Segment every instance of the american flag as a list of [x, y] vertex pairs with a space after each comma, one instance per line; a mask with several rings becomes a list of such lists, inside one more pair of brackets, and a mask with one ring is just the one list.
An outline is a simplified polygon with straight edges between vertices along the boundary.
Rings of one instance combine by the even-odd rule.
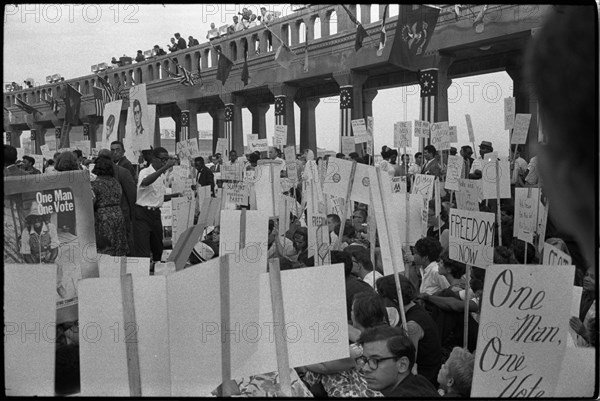
[[352, 136], [351, 120], [352, 116], [353, 94], [353, 88], [350, 84], [350, 86], [342, 86], [340, 89], [340, 150], [341, 146], [342, 137], [348, 136]]
[[104, 102], [107, 103], [111, 102], [115, 100], [116, 100], [115, 95], [115, 93], [112, 86], [104, 79], [101, 76], [97, 75], [98, 82], [101, 84], [104, 90]]
[[193, 86], [197, 83], [195, 81], [200, 78], [200, 72], [195, 73], [191, 73], [184, 68], [180, 64], [176, 63], [177, 70], [181, 72], [176, 74], [163, 68], [161, 64], [163, 71], [172, 79], [177, 81], [181, 84], [185, 86]]
[[93, 92], [95, 104], [95, 112], [97, 116], [102, 116], [105, 104], [105, 90], [102, 89], [94, 86], [93, 88]]
[[232, 149], [233, 127], [234, 111], [233, 104], [226, 104], [225, 107], [224, 117], [225, 121], [225, 137], [227, 140], [228, 147], [227, 152], [228, 152]]
[[275, 124], [278, 125], [287, 125], [286, 118], [286, 96], [284, 95], [280, 95], [275, 97]]
[[184, 141], [189, 139], [189, 112], [190, 111], [186, 110], [181, 112], [181, 134], [179, 139], [180, 141]]
[[89, 123], [84, 123], [83, 126], [83, 136], [84, 140], [89, 140]]
[[[418, 79], [421, 90], [421, 108], [420, 119], [424, 121], [428, 121], [431, 123], [435, 122], [437, 117], [437, 106], [436, 99], [438, 91], [438, 71], [437, 67], [436, 68], [418, 71]], [[420, 151], [425, 145], [425, 138], [421, 138], [420, 145]], [[427, 144], [430, 142], [427, 139]]]

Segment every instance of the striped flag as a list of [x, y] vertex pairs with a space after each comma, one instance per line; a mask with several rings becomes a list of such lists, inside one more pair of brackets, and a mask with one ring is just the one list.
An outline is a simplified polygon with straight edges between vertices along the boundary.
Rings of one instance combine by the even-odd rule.
[[183, 110], [181, 114], [181, 134], [179, 139], [180, 141], [184, 141], [189, 139], [189, 110]]
[[224, 133], [227, 140], [228, 147], [227, 151], [232, 150], [233, 126], [234, 112], [233, 104], [226, 104], [224, 113], [225, 127]]
[[[438, 68], [431, 68], [433, 69], [421, 70], [417, 72], [419, 84], [421, 88], [421, 108], [420, 119], [424, 121], [428, 121], [431, 123], [435, 122], [437, 117], [437, 108], [436, 99], [438, 91]], [[424, 137], [421, 141], [420, 150], [425, 146]], [[428, 139], [426, 143], [430, 143]]]
[[275, 124], [278, 125], [287, 125], [286, 118], [286, 97], [285, 95], [275, 96]]
[[368, 34], [365, 29], [362, 25], [357, 19], [354, 15], [346, 6], [342, 4], [343, 9], [344, 8], [348, 15], [350, 19], [357, 27], [356, 37], [355, 42], [355, 51], [357, 51], [362, 47], [363, 41], [368, 35]]
[[16, 106], [25, 112], [29, 114], [33, 114], [37, 113], [42, 114], [36, 109], [17, 97], [15, 97], [15, 106]]
[[57, 100], [51, 96], [47, 96], [49, 97], [49, 99], [45, 98], [43, 98], [43, 101], [47, 103], [51, 108], [53, 113], [56, 115], [57, 115], [60, 110], [60, 108], [58, 100]]
[[105, 104], [105, 91], [102, 89], [94, 86], [92, 89], [93, 90], [95, 106], [95, 114], [98, 116], [102, 116]]
[[386, 4], [383, 15], [380, 34], [380, 42], [379, 47], [377, 51], [377, 56], [381, 56], [382, 54], [387, 41], [386, 30], [385, 28], [386, 20], [389, 4]]
[[353, 92], [353, 87], [351, 85], [340, 87], [340, 150], [341, 146], [342, 137], [352, 136], [351, 117], [352, 119]]
[[97, 76], [98, 82], [99, 82], [104, 90], [104, 102], [107, 103], [111, 102], [115, 100], [116, 100], [114, 91], [112, 87], [105, 79], [98, 75]]

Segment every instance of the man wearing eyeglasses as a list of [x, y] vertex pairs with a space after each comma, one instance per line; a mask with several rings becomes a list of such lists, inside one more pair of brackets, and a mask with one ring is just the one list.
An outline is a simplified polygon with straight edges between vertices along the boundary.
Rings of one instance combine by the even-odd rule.
[[152, 151], [150, 166], [140, 171], [137, 192], [137, 200], [135, 206], [135, 214], [133, 227], [135, 251], [133, 256], [138, 257], [147, 257], [151, 256], [154, 262], [161, 260], [163, 249], [163, 231], [160, 208], [164, 201], [168, 201], [173, 197], [182, 195], [178, 193], [166, 195], [166, 186], [162, 175], [170, 169], [175, 164], [174, 160], [170, 158], [166, 149], [162, 147], [157, 147]]
[[405, 397], [409, 398], [416, 397], [440, 397], [432, 383], [422, 375], [414, 375], [411, 371], [415, 362], [415, 349], [413, 343], [401, 328], [396, 328], [385, 325], [369, 328], [361, 333], [358, 342], [363, 348], [363, 355], [356, 359], [357, 368], [362, 372], [369, 388], [380, 392], [386, 397]]

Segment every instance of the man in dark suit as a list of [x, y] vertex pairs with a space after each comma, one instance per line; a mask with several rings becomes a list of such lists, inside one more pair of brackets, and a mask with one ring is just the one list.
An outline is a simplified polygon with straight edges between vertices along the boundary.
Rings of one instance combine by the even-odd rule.
[[[125, 222], [129, 249], [133, 251], [133, 242], [132, 227], [134, 210], [137, 194], [137, 187], [129, 171], [125, 168], [115, 163], [114, 175], [120, 184], [122, 189], [122, 193], [120, 206]], [[98, 157], [102, 157], [113, 161], [113, 153], [107, 149], [103, 149], [98, 152]]]
[[114, 163], [118, 166], [124, 167], [126, 169], [131, 173], [133, 179], [137, 184], [137, 174], [136, 169], [133, 165], [124, 155], [124, 144], [120, 141], [113, 141], [110, 146], [110, 151], [112, 155], [112, 159]]
[[[203, 186], [211, 186], [211, 196], [215, 197], [214, 187], [215, 187], [214, 175], [212, 171], [207, 167], [205, 165], [203, 157], [196, 157], [194, 160], [194, 166], [197, 171], [196, 181], [198, 185]], [[192, 188], [195, 190], [195, 186]]]
[[177, 50], [181, 50], [186, 48], [187, 46], [185, 39], [181, 37], [179, 33], [175, 33], [174, 35], [177, 42]]

